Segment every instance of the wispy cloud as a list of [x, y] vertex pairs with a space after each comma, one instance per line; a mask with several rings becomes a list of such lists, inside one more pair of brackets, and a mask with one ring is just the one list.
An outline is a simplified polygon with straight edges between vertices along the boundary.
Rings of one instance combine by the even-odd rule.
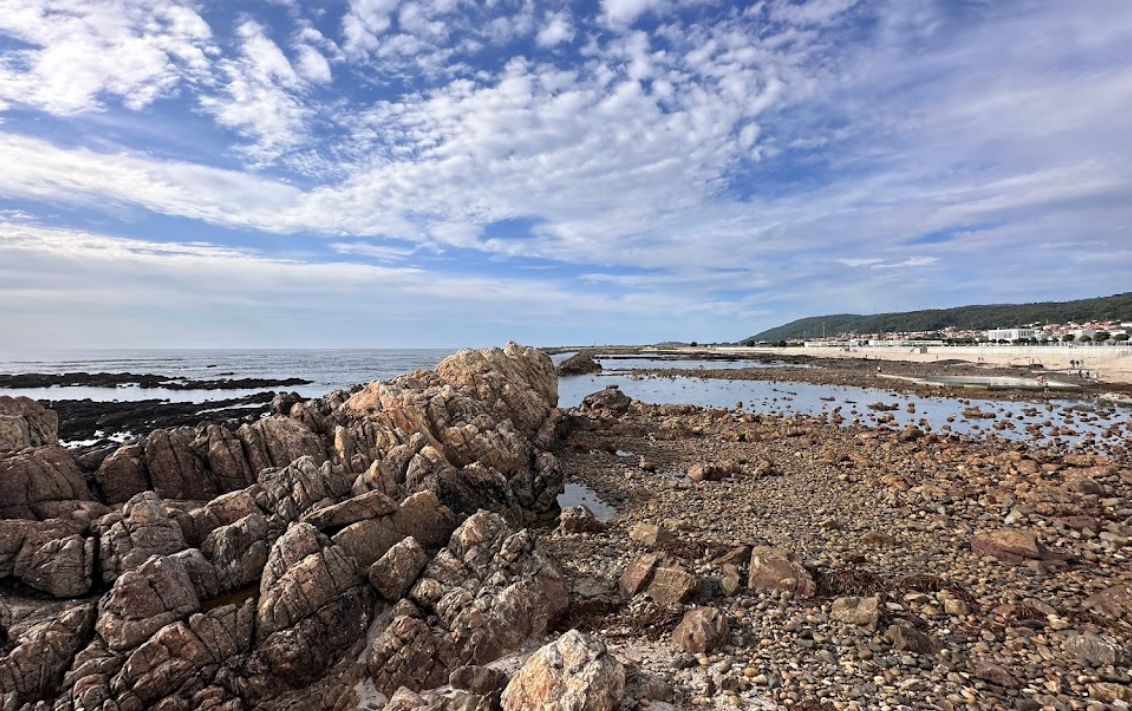
[[[293, 2], [248, 4], [235, 13], [180, 0], [0, 0], [0, 208], [7, 219], [146, 244], [206, 242], [260, 274], [300, 265], [381, 279], [422, 297], [424, 284], [365, 269], [407, 269], [482, 278], [493, 292], [507, 269], [539, 274], [548, 293], [609, 309], [660, 307], [695, 321], [700, 341], [745, 336], [733, 319], [783, 320], [820, 311], [875, 308], [879, 299], [914, 300], [929, 292], [936, 304], [1097, 294], [1107, 288], [1094, 272], [1128, 269], [1125, 233], [1132, 216], [1132, 150], [1119, 117], [1132, 113], [1132, 6], [1121, 0], [1084, 0], [1071, 10], [1058, 2], [946, 3], [935, 0], [769, 0], [741, 6], [691, 0], [605, 0], [590, 7], [505, 0], [476, 4], [442, 0], [357, 0], [325, 7]], [[628, 340], [668, 337], [640, 328]], [[190, 256], [161, 253], [161, 265]], [[1030, 273], [1058, 275], [1036, 283]], [[178, 139], [161, 141], [164, 126]], [[1111, 253], [1109, 264], [1088, 256]]]

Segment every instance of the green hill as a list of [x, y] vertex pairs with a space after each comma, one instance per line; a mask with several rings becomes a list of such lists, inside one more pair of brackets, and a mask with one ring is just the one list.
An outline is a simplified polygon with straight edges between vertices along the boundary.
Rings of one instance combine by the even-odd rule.
[[1037, 323], [1060, 323], [1111, 320], [1132, 321], [1132, 292], [1109, 296], [1065, 302], [1050, 302], [1019, 304], [972, 305], [950, 308], [867, 315], [840, 314], [803, 318], [743, 339], [744, 344], [782, 340], [820, 337], [823, 332], [829, 336], [845, 333], [863, 333], [933, 331], [951, 327], [962, 329], [980, 329], [1007, 328]]

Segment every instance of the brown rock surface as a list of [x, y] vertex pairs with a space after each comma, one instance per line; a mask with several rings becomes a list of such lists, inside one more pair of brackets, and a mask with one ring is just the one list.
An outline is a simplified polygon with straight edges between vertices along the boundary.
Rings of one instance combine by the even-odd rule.
[[687, 612], [672, 634], [672, 640], [676, 647], [691, 654], [709, 653], [728, 642], [730, 635], [730, 627], [725, 614], [716, 608], [695, 608]]
[[58, 418], [55, 412], [44, 407], [30, 398], [0, 395], [0, 453], [15, 451], [58, 444]]
[[792, 593], [802, 597], [812, 597], [816, 588], [812, 577], [801, 564], [796, 561], [792, 555], [782, 549], [760, 546], [752, 548], [749, 566], [748, 587], [754, 590], [766, 590]]
[[0, 457], [0, 518], [48, 519], [63, 515], [82, 507], [78, 502], [94, 500], [71, 454], [57, 444], [31, 449], [27, 449]]
[[522, 667], [503, 692], [502, 703], [505, 711], [614, 711], [620, 707], [625, 686], [625, 671], [622, 665], [609, 654], [602, 642], [572, 629], [554, 642], [539, 649]]

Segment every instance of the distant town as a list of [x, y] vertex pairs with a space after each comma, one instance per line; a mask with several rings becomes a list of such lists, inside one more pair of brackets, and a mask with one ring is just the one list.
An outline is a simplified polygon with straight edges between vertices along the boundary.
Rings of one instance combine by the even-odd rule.
[[841, 333], [830, 337], [797, 339], [781, 345], [804, 345], [808, 347], [836, 347], [883, 346], [895, 347], [941, 345], [1043, 345], [1066, 344], [1101, 345], [1127, 345], [1132, 327], [1132, 321], [1099, 321], [1082, 323], [1050, 324], [1037, 323], [1019, 327], [984, 330], [964, 330], [952, 328], [930, 331], [867, 333]]

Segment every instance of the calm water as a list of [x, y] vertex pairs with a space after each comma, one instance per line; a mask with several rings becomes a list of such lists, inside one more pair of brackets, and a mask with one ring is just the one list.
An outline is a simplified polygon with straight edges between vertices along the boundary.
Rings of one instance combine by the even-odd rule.
[[[1109, 405], [1087, 414], [1069, 408], [1095, 405], [1072, 399], [1052, 400], [1052, 410], [1021, 398], [1016, 402], [897, 394], [881, 388], [861, 388], [792, 382], [738, 381], [707, 378], [668, 378], [642, 377], [634, 370], [652, 367], [701, 367], [712, 370], [729, 367], [751, 367], [752, 362], [660, 362], [643, 359], [604, 359], [605, 374], [563, 378], [559, 380], [560, 407], [579, 405], [584, 396], [614, 383], [630, 396], [648, 403], [684, 403], [710, 407], [735, 407], [738, 402], [750, 412], [817, 415], [838, 411], [847, 423], [857, 419], [866, 423], [891, 415], [895, 424], [928, 424], [935, 432], [944, 429], [966, 434], [992, 433], [1012, 439], [1030, 439], [1024, 425], [1051, 422], [1044, 429], [1066, 425], [1079, 434], [1102, 431], [1114, 421], [1126, 420], [1130, 408]], [[332, 390], [423, 369], [432, 369], [453, 350], [358, 349], [354, 350], [306, 350], [74, 351], [37, 357], [17, 356], [0, 359], [0, 373], [128, 372], [161, 374], [183, 379], [258, 378], [304, 378], [313, 383], [292, 388], [305, 397], [319, 397]], [[180, 391], [156, 389], [68, 387], [64, 388], [0, 390], [0, 394], [20, 395], [46, 400], [89, 398], [96, 401], [159, 399], [200, 403], [250, 394], [255, 390]], [[969, 404], [996, 415], [995, 419], [966, 419], [960, 413]], [[875, 412], [867, 407], [876, 401], [895, 408], [888, 412]], [[1012, 423], [1013, 429], [991, 430], [995, 421]], [[571, 354], [559, 354], [552, 359], [558, 364]], [[1080, 437], [1062, 437], [1071, 442]]]
[[[180, 379], [299, 378], [313, 381], [310, 385], [290, 387], [305, 397], [318, 397], [332, 390], [378, 379], [387, 379], [419, 369], [431, 369], [456, 349], [351, 349], [347, 350], [96, 350], [63, 352], [35, 357], [19, 356], [0, 357], [0, 373], [130, 372], [140, 374], [160, 374]], [[0, 394], [19, 395], [48, 400], [89, 398], [95, 401], [161, 399], [182, 402], [203, 402], [247, 395], [261, 390], [240, 390], [186, 391], [124, 387], [116, 388], [58, 387], [41, 389], [0, 390]]]

